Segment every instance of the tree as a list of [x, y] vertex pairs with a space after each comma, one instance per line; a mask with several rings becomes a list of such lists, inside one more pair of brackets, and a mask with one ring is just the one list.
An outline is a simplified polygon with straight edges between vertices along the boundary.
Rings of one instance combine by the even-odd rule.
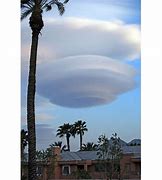
[[72, 125], [71, 125], [68, 123], [64, 123], [64, 125], [60, 126], [59, 127], [57, 131], [56, 137], [57, 136], [61, 137], [59, 138], [66, 136], [67, 146], [67, 150], [70, 151], [70, 136], [72, 135], [71, 132]]
[[112, 173], [111, 171], [111, 176], [112, 178], [114, 174], [117, 174], [120, 180], [120, 162], [122, 155], [122, 151], [120, 142], [120, 138], [117, 135], [117, 133], [113, 133], [115, 134], [112, 134], [111, 141], [112, 143], [110, 147], [110, 151], [111, 159], [110, 158], [111, 164]]
[[62, 141], [57, 141], [59, 142], [55, 142], [49, 145], [51, 148], [58, 146], [60, 147], [61, 151], [62, 153], [62, 151], [66, 151], [66, 145], [62, 145]]
[[21, 131], [21, 161], [23, 161], [25, 159], [24, 154], [25, 147], [27, 146], [28, 142], [28, 135], [27, 130], [26, 132], [23, 128]]
[[39, 161], [43, 162], [47, 162], [49, 157], [50, 157], [52, 156], [48, 154], [50, 154], [48, 150], [46, 149], [47, 150], [37, 151], [36, 152], [36, 160]]
[[53, 178], [55, 165], [56, 161], [56, 155], [53, 154], [53, 151], [52, 153], [53, 147], [51, 146], [49, 147], [45, 150], [40, 151], [36, 151], [36, 159], [39, 163], [38, 162], [38, 167], [41, 163], [39, 162], [42, 162], [45, 166], [46, 164], [47, 172], [46, 170], [47, 174], [48, 179], [49, 179]]
[[108, 138], [104, 135], [99, 136], [98, 141], [98, 150], [97, 154], [100, 162], [100, 166], [102, 166], [102, 168], [100, 167], [105, 173], [106, 177], [110, 179], [111, 180], [114, 176], [118, 176], [116, 177], [120, 178], [120, 160], [122, 156], [122, 151], [120, 143], [120, 139], [117, 135], [116, 133], [111, 135], [113, 136], [111, 137], [109, 141]]
[[26, 132], [23, 128], [21, 131], [21, 179], [25, 179], [25, 176], [23, 174], [24, 165], [24, 161], [26, 161], [27, 160], [24, 153], [25, 148], [28, 144], [28, 135], [27, 130]]
[[62, 141], [57, 141], [59, 142], [54, 142], [54, 144], [51, 144], [50, 147], [52, 147], [59, 146], [61, 149], [62, 145]]
[[[99, 164], [98, 162], [96, 169], [97, 167], [98, 171], [105, 172], [103, 173], [107, 176], [108, 165], [109, 161], [109, 143], [108, 138], [104, 135], [100, 135], [98, 139], [98, 149], [97, 156], [98, 154]], [[104, 176], [103, 178], [105, 178]]]
[[70, 0], [65, 0], [63, 3], [58, 0], [21, 0], [21, 20], [22, 20], [31, 14], [29, 21], [29, 24], [32, 31], [32, 39], [30, 55], [30, 59], [29, 72], [28, 80], [27, 101], [27, 117], [28, 137], [28, 144], [29, 142], [28, 151], [29, 156], [28, 169], [28, 179], [33, 180], [37, 179], [36, 178], [36, 142], [35, 123], [35, 102], [36, 82], [36, 68], [38, 41], [39, 35], [44, 25], [42, 14], [45, 11], [43, 10], [47, 11], [51, 10], [53, 5], [56, 5], [61, 16], [64, 12], [65, 11], [64, 7], [64, 4], [68, 2]]
[[86, 122], [81, 120], [77, 120], [79, 121], [75, 122], [72, 129], [73, 129], [72, 132], [72, 133], [75, 138], [75, 134], [79, 135], [80, 137], [80, 150], [82, 150], [82, 146], [83, 136], [85, 131], [89, 131], [88, 130], [86, 127]]
[[89, 173], [83, 169], [84, 170], [77, 170], [72, 172], [72, 176], [76, 179], [92, 179]]
[[98, 145], [93, 143], [93, 142], [88, 142], [87, 144], [83, 144], [82, 147], [82, 151], [96, 151], [98, 146], [96, 146]]

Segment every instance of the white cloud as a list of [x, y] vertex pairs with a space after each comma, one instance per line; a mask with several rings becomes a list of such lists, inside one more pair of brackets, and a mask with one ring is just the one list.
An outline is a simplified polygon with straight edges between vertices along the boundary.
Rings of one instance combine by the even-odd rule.
[[[39, 123], [50, 121], [53, 121], [56, 117], [53, 116], [49, 114], [45, 113], [36, 113], [36, 122]], [[21, 123], [22, 125], [26, 125], [27, 121], [26, 111], [24, 110], [27, 110], [23, 108], [22, 110], [21, 119]], [[24, 111], [26, 112], [23, 112]]]
[[[56, 134], [56, 129], [51, 126], [47, 124], [36, 124], [36, 133], [37, 145], [36, 143], [37, 150], [41, 150], [44, 149], [44, 150], [51, 144], [56, 141], [57, 141]], [[27, 126], [25, 123], [23, 126], [22, 124], [22, 129], [23, 129], [27, 130]]]
[[38, 113], [40, 114], [36, 114], [36, 121], [46, 121], [53, 120], [56, 118], [53, 116], [48, 114], [42, 113]]
[[[45, 22], [45, 26], [39, 39], [37, 84], [37, 89], [38, 95], [48, 99], [51, 103], [63, 106], [72, 107], [85, 107], [109, 103], [115, 100], [117, 96], [134, 88], [134, 78], [135, 74], [134, 69], [127, 65], [118, 61], [133, 60], [140, 56], [140, 31], [138, 25], [127, 25], [120, 21], [115, 22], [73, 18], [51, 19], [47, 18]], [[28, 54], [31, 42], [29, 28], [23, 27], [22, 32], [22, 91], [26, 92], [25, 88], [27, 79], [27, 71], [28, 63], [24, 59], [29, 59]], [[41, 102], [38, 97], [38, 105]], [[22, 101], [24, 98], [24, 93], [22, 93], [23, 96]]]
[[113, 101], [121, 94], [135, 88], [135, 82], [134, 78], [136, 73], [133, 67], [113, 59], [107, 57], [91, 55], [86, 55], [82, 56], [76, 56], [59, 59], [56, 61], [38, 65], [38, 94], [50, 100], [51, 103], [67, 107], [72, 107], [76, 108], [93, 106], [98, 105], [109, 103]]
[[[138, 19], [139, 21], [140, 17], [140, 7], [139, 9], [140, 4], [140, 0], [115, 0], [93, 0], [93, 2], [92, 4], [92, 0], [78, 0], [76, 1], [72, 1], [68, 4], [66, 6], [66, 10], [64, 14], [64, 18], [66, 16], [84, 17], [82, 18], [87, 17], [91, 19], [100, 19], [109, 20], [120, 19], [122, 20], [131, 22]], [[55, 13], [55, 17], [57, 16], [58, 18], [58, 14], [57, 11], [53, 13]]]
[[[49, 19], [45, 19], [45, 26], [39, 39], [39, 47], [38, 56], [39, 62], [43, 61], [52, 60], [69, 56], [80, 55], [86, 55], [90, 54], [97, 55], [106, 56], [120, 60], [134, 60], [140, 56], [140, 33], [139, 26], [134, 24], [130, 25], [125, 24], [120, 21], [115, 22], [105, 21], [92, 20], [88, 19], [71, 18], [53, 19], [47, 18]], [[23, 60], [26, 53], [26, 57], [29, 50], [29, 45], [31, 39], [29, 36], [31, 32], [26, 33], [30, 28], [22, 28], [22, 48]]]

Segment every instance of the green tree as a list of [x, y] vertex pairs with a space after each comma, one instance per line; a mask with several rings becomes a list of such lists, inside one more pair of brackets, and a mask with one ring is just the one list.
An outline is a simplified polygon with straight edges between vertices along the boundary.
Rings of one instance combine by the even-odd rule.
[[36, 151], [36, 159], [38, 163], [38, 167], [39, 166], [41, 161], [45, 166], [46, 164], [47, 170], [47, 175], [48, 179], [53, 178], [55, 165], [56, 159], [56, 155], [54, 155], [52, 151], [53, 149], [53, 147], [51, 146], [46, 149], [47, 150]]
[[111, 177], [116, 174], [119, 178], [120, 180], [120, 161], [122, 157], [122, 150], [120, 142], [120, 138], [117, 135], [117, 133], [116, 133], [112, 134], [112, 135], [111, 139], [110, 139], [112, 143], [110, 147], [110, 151], [111, 159], [110, 158], [111, 166]]
[[42, 15], [44, 11], [48, 11], [52, 9], [53, 5], [56, 5], [61, 16], [64, 12], [65, 11], [64, 7], [64, 4], [68, 2], [68, 0], [65, 0], [63, 3], [58, 0], [21, 0], [21, 21], [29, 15], [31, 15], [29, 19], [29, 24], [32, 31], [32, 40], [30, 54], [30, 58], [29, 73], [28, 80], [27, 101], [27, 116], [28, 136], [28, 144], [29, 142], [28, 151], [29, 156], [28, 169], [28, 179], [32, 180], [36, 180], [36, 142], [35, 123], [35, 102], [36, 82], [36, 70], [37, 52], [39, 35], [44, 25]]
[[24, 165], [24, 161], [28, 160], [26, 159], [24, 151], [26, 146], [28, 145], [28, 135], [27, 130], [26, 132], [23, 128], [21, 131], [21, 179], [25, 179], [27, 177], [23, 175]]
[[83, 137], [83, 136], [86, 130], [87, 132], [88, 130], [86, 126], [86, 122], [81, 120], [77, 120], [79, 121], [75, 122], [72, 128], [72, 133], [75, 138], [75, 134], [79, 135], [80, 137], [80, 150], [82, 151]]
[[98, 139], [98, 149], [97, 156], [98, 154], [99, 163], [97, 164], [98, 168], [97, 166], [98, 171], [104, 172], [104, 177], [103, 177], [104, 179], [106, 175], [107, 176], [108, 167], [110, 155], [109, 152], [109, 142], [108, 138], [104, 135], [100, 135]]
[[25, 160], [24, 153], [25, 147], [27, 146], [28, 142], [28, 135], [27, 130], [26, 132], [23, 128], [21, 131], [21, 159], [22, 161]]
[[91, 177], [89, 173], [87, 171], [83, 170], [76, 170], [78, 171], [74, 171], [73, 170], [72, 175], [75, 179], [91, 179]]
[[69, 123], [65, 123], [61, 126], [58, 127], [60, 128], [58, 128], [56, 136], [59, 136], [61, 138], [65, 136], [66, 137], [67, 145], [67, 150], [70, 151], [70, 136], [72, 135], [71, 132], [72, 125], [69, 124]]
[[92, 143], [94, 142], [89, 142], [87, 143], [82, 145], [82, 151], [96, 151], [98, 146], [97, 145], [97, 144]]
[[99, 159], [100, 165], [102, 167], [101, 169], [105, 172], [105, 176], [111, 180], [114, 176], [118, 177], [120, 180], [120, 160], [122, 156], [122, 151], [120, 142], [120, 138], [117, 135], [117, 133], [113, 134], [109, 141], [108, 138], [104, 135], [99, 136], [98, 141], [98, 150], [97, 154]]
[[50, 157], [48, 150], [40, 150], [42, 151], [38, 150], [40, 151], [36, 151], [36, 160], [39, 161], [43, 162], [47, 162], [49, 157]]

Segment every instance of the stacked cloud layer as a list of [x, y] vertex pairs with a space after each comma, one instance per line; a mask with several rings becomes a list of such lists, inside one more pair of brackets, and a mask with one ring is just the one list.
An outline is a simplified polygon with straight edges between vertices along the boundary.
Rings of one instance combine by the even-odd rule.
[[[47, 19], [45, 28], [44, 28], [42, 37], [40, 36], [38, 56], [38, 73], [37, 90], [38, 94], [50, 100], [51, 103], [67, 107], [86, 107], [104, 104], [112, 102], [121, 94], [135, 88], [135, 72], [134, 68], [126, 64], [124, 60], [131, 60], [131, 61], [140, 57], [140, 31], [138, 25], [127, 25], [121, 22], [112, 22], [73, 18], [65, 18], [63, 19], [59, 19], [53, 20]], [[27, 34], [22, 35], [22, 59], [28, 59], [29, 45], [29, 38]], [[26, 33], [23, 30], [22, 33]]]
[[130, 66], [123, 63], [107, 57], [102, 56], [88, 55], [82, 56], [74, 56], [65, 58], [49, 63], [45, 64], [42, 66], [38, 66], [38, 93], [43, 96], [49, 99], [52, 103], [63, 106], [76, 108], [93, 106], [103, 104], [109, 103], [116, 99], [118, 95], [119, 95], [134, 88], [135, 84], [134, 78], [136, 73], [134, 69]]

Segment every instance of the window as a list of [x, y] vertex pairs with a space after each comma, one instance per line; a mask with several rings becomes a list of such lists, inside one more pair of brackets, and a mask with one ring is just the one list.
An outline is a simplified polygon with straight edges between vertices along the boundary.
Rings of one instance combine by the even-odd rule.
[[63, 166], [62, 169], [62, 175], [69, 175], [70, 173], [70, 166]]

